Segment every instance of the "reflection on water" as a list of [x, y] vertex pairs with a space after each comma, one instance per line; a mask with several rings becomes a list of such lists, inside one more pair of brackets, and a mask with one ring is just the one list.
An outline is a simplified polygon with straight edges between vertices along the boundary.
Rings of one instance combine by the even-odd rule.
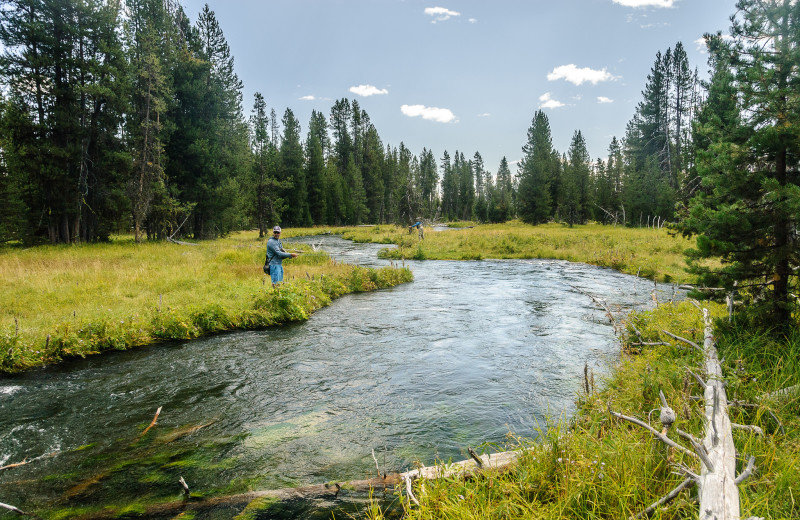
[[[613, 308], [628, 309], [650, 301], [651, 284], [609, 270], [559, 261], [519, 260], [467, 262], [405, 262], [415, 273], [415, 282], [388, 290], [347, 296], [316, 313], [305, 323], [258, 331], [239, 332], [77, 360], [0, 380], [0, 465], [55, 452], [59, 454], [0, 474], [0, 501], [31, 509], [89, 505], [107, 500], [123, 504], [143, 497], [180, 498], [177, 477], [185, 475], [194, 492], [218, 492], [276, 488], [374, 476], [373, 448], [388, 471], [408, 469], [415, 462], [466, 458], [466, 448], [486, 442], [502, 442], [508, 432], [532, 437], [546, 416], [571, 414], [586, 362], [599, 374], [617, 355], [619, 347], [603, 310], [572, 286], [601, 297]], [[376, 266], [389, 264], [375, 257], [381, 246], [353, 244], [331, 236], [308, 238], [343, 261]], [[82, 488], [76, 474], [105, 466], [122, 450], [142, 462], [121, 475], [104, 473]], [[136, 440], [159, 406], [163, 407], [157, 425], [145, 440]], [[174, 469], [174, 481], [162, 482], [159, 471]], [[308, 518], [307, 512], [281, 513], [282, 517]]]

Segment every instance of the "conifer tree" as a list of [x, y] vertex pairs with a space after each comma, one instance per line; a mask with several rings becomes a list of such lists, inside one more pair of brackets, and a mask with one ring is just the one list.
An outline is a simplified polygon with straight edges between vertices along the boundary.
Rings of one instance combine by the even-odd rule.
[[522, 148], [523, 156], [519, 166], [519, 183], [517, 205], [517, 211], [520, 218], [526, 223], [537, 224], [546, 222], [551, 216], [551, 201], [549, 180], [555, 171], [553, 157], [552, 141], [548, 117], [540, 110], [535, 113], [532, 123], [527, 132], [527, 142]]
[[325, 193], [327, 189], [325, 181], [325, 149], [328, 142], [327, 127], [327, 122], [324, 115], [320, 112], [313, 110], [311, 115], [305, 148], [306, 158], [306, 177], [308, 189], [308, 204], [312, 223], [317, 225], [325, 223], [326, 207]]
[[283, 133], [278, 155], [279, 161], [278, 179], [285, 184], [284, 195], [283, 197], [287, 204], [287, 208], [282, 216], [282, 221], [289, 225], [297, 226], [310, 225], [310, 209], [308, 205], [308, 189], [305, 175], [304, 152], [300, 137], [300, 125], [291, 109], [287, 108], [282, 119]]
[[[796, 299], [791, 295], [797, 284], [798, 250], [795, 245], [797, 217], [800, 212], [800, 113], [797, 109], [797, 93], [800, 89], [797, 50], [800, 46], [800, 4], [789, 0], [770, 2], [739, 0], [731, 29], [731, 42], [718, 37], [706, 36], [716, 66], [708, 100], [699, 119], [701, 138], [697, 168], [704, 187], [691, 202], [688, 217], [681, 226], [685, 234], [697, 234], [697, 248], [690, 254], [693, 259], [720, 257], [723, 266], [716, 270], [695, 264], [704, 281], [716, 281], [731, 289], [736, 281], [752, 297], [751, 312], [769, 326], [785, 330], [793, 326], [792, 312], [796, 307]], [[739, 101], [738, 116], [730, 105], [730, 98]], [[726, 73], [726, 67], [732, 68], [732, 76]]]
[[447, 220], [452, 220], [456, 218], [457, 212], [458, 190], [458, 180], [454, 167], [451, 163], [451, 158], [448, 152], [445, 150], [440, 162], [442, 173], [442, 211], [443, 217]]
[[419, 186], [423, 209], [425, 216], [430, 219], [435, 219], [438, 206], [437, 187], [439, 179], [436, 162], [433, 152], [424, 147], [420, 157], [420, 175]]

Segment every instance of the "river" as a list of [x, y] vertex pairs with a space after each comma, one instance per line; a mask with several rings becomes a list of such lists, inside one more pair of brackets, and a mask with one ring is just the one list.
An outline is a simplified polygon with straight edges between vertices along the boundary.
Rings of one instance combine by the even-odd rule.
[[[0, 465], [41, 457], [26, 465], [0, 472], [0, 501], [33, 511], [63, 508], [69, 517], [97, 504], [131, 504], [143, 499], [180, 499], [179, 475], [198, 493], [229, 493], [374, 477], [373, 449], [381, 467], [394, 472], [412, 467], [414, 462], [469, 458], [465, 448], [503, 442], [509, 433], [533, 438], [549, 418], [568, 418], [582, 385], [584, 363], [588, 363], [598, 379], [619, 356], [619, 345], [605, 312], [584, 293], [595, 294], [617, 311], [645, 307], [651, 300], [652, 282], [589, 265], [547, 260], [405, 261], [415, 274], [414, 282], [388, 290], [344, 296], [305, 322], [257, 331], [236, 332], [79, 359], [13, 376], [0, 376]], [[334, 236], [302, 239], [326, 249], [338, 260], [372, 266], [388, 265], [377, 257], [378, 245], [351, 243]], [[348, 504], [305, 504], [279, 514], [283, 518], [326, 517]], [[156, 426], [143, 440], [137, 436], [151, 421], [157, 408], [163, 407]], [[236, 512], [220, 510], [207, 518], [231, 518]]]

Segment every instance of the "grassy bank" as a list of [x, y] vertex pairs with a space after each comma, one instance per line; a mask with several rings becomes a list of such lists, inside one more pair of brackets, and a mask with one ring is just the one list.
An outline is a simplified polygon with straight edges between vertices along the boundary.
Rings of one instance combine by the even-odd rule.
[[[265, 241], [252, 232], [243, 232], [221, 240], [202, 242], [195, 246], [183, 246], [170, 243], [134, 243], [132, 239], [123, 237], [106, 244], [75, 246], [45, 246], [27, 249], [0, 249], [0, 371], [11, 372], [56, 361], [69, 356], [83, 356], [111, 349], [125, 349], [165, 340], [188, 339], [225, 330], [258, 328], [307, 318], [310, 313], [343, 294], [393, 286], [413, 279], [409, 269], [384, 268], [376, 270], [335, 263], [324, 253], [310, 251], [284, 263], [286, 284], [274, 290], [262, 271], [265, 254]], [[292, 230], [297, 235], [305, 230]]]
[[[528, 448], [528, 453], [507, 473], [491, 474], [467, 481], [457, 478], [427, 482], [414, 488], [421, 505], [417, 506], [404, 499], [407, 519], [533, 519], [628, 518], [642, 511], [672, 490], [686, 477], [676, 472], [676, 464], [683, 463], [695, 469], [698, 462], [666, 446], [640, 427], [610, 417], [607, 407], [650, 423], [658, 429], [659, 389], [679, 416], [674, 427], [702, 437], [703, 406], [691, 397], [703, 394], [686, 369], [700, 372], [701, 354], [692, 349], [660, 346], [630, 349], [609, 378], [578, 397], [578, 411], [568, 423], [548, 425], [537, 441], [509, 438], [508, 449]], [[779, 519], [800, 517], [800, 495], [796, 484], [800, 479], [800, 394], [783, 398], [762, 398], [768, 393], [800, 382], [800, 333], [779, 341], [733, 328], [719, 328], [718, 347], [726, 376], [728, 398], [749, 404], [729, 409], [733, 423], [758, 425], [766, 432], [763, 437], [741, 429], [733, 432], [739, 456], [736, 473], [742, 472], [748, 456], [755, 456], [757, 472], [739, 487], [743, 519], [751, 516]], [[630, 317], [648, 341], [675, 342], [660, 331], [669, 330], [702, 344], [702, 325], [698, 311], [688, 303], [669, 305]], [[650, 517], [658, 519], [697, 519], [696, 490], [686, 490], [668, 506]], [[373, 520], [385, 518], [375, 504], [368, 515]], [[711, 305], [712, 315], [721, 316], [725, 309]]]
[[480, 225], [469, 228], [435, 232], [427, 228], [424, 240], [419, 240], [416, 231], [409, 235], [406, 227], [382, 226], [346, 229], [343, 236], [354, 241], [397, 244], [399, 248], [383, 251], [382, 256], [386, 258], [457, 260], [544, 258], [586, 263], [666, 282], [691, 282], [692, 278], [685, 272], [684, 250], [691, 245], [690, 241], [681, 237], [671, 237], [665, 229], [647, 229], [616, 227], [593, 224], [570, 227], [559, 224], [532, 226], [518, 222], [502, 224]]

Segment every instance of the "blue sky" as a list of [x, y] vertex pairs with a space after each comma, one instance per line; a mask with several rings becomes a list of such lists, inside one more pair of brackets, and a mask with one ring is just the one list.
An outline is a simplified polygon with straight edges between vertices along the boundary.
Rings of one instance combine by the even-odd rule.
[[244, 113], [249, 117], [255, 92], [261, 92], [280, 117], [290, 107], [300, 121], [304, 138], [312, 109], [328, 114], [335, 99], [357, 99], [376, 127], [384, 143], [397, 147], [401, 141], [417, 156], [427, 146], [439, 160], [446, 149], [452, 155], [457, 149], [469, 159], [479, 150], [489, 171], [495, 172], [503, 155], [512, 163], [519, 159], [534, 112], [541, 108], [549, 117], [555, 149], [565, 153], [575, 130], [581, 129], [593, 158], [605, 157], [612, 136], [622, 137], [637, 104], [656, 55], [681, 40], [688, 53], [690, 65], [706, 77], [707, 56], [697, 42], [705, 32], [727, 31], [735, 0], [307, 0], [181, 0], [193, 23], [205, 3], [215, 12], [234, 55], [236, 72], [244, 84]]

